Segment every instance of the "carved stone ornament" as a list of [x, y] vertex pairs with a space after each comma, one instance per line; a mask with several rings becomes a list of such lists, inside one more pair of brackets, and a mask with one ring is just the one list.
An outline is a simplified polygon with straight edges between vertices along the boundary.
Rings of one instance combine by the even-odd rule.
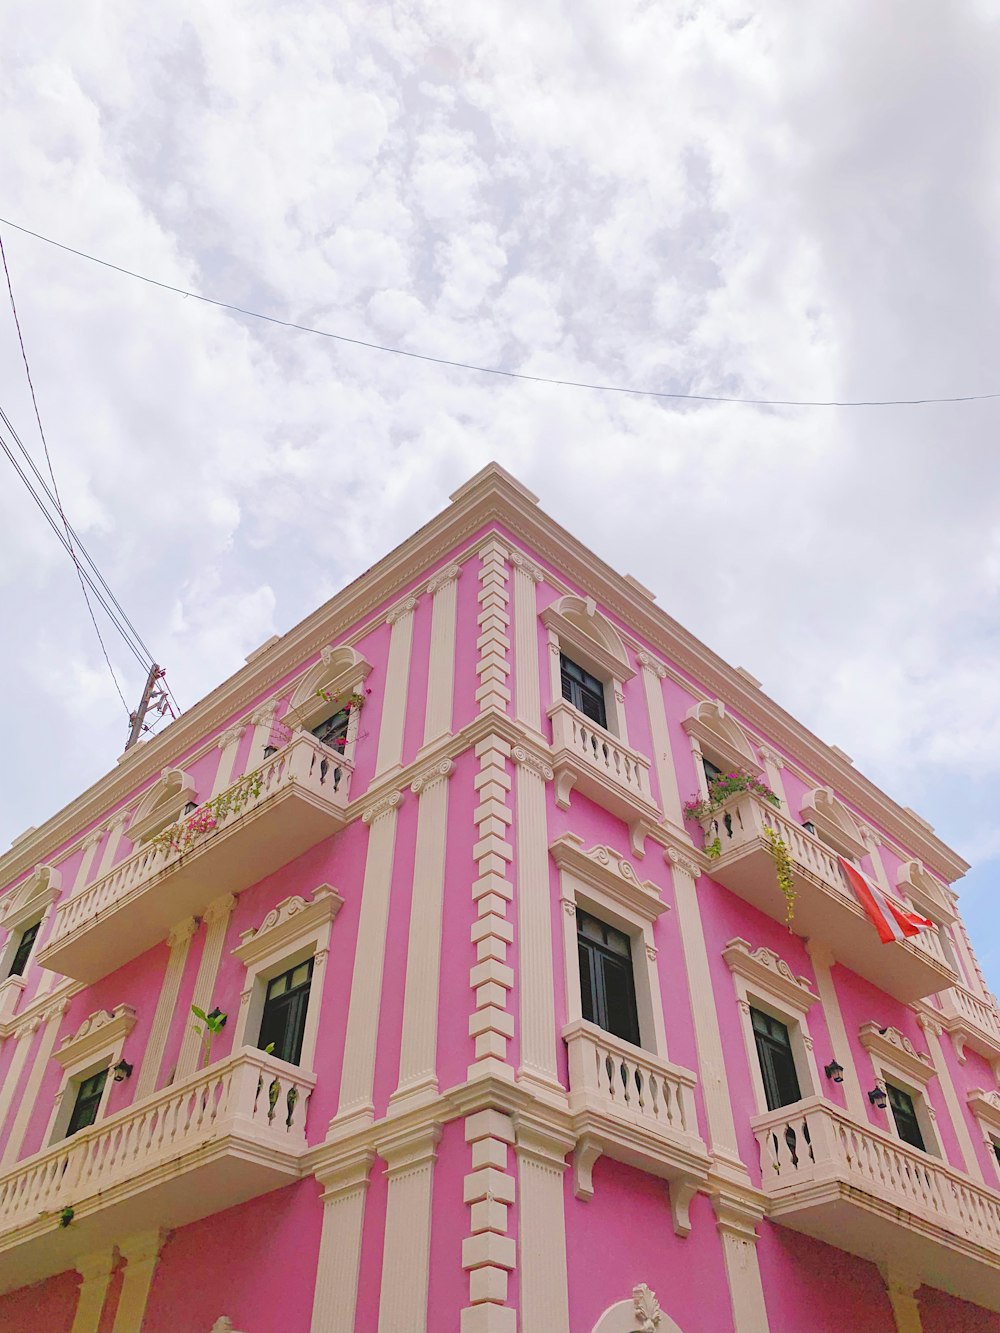
[[537, 583], [541, 583], [544, 579], [543, 571], [519, 552], [516, 551], [512, 553], [511, 560], [515, 567], [532, 580]]
[[113, 1050], [119, 1042], [131, 1032], [136, 1022], [136, 1010], [130, 1005], [122, 1004], [109, 1011], [99, 1010], [87, 1016], [73, 1035], [64, 1038], [54, 1056], [64, 1068]]
[[229, 1317], [222, 1315], [216, 1321], [211, 1328], [210, 1333], [238, 1333]]
[[278, 699], [272, 699], [260, 705], [252, 712], [250, 720], [254, 726], [269, 726], [273, 724], [275, 715], [278, 705]]
[[38, 904], [54, 902], [59, 896], [61, 885], [61, 876], [59, 871], [51, 866], [40, 863], [34, 870], [14, 891], [7, 896], [0, 908], [0, 923], [17, 916], [24, 910], [33, 911]]
[[554, 772], [542, 756], [523, 746], [516, 746], [512, 752], [512, 757], [517, 764], [525, 766], [535, 772], [546, 782], [554, 780]]
[[[314, 888], [310, 899], [296, 893], [281, 901], [265, 915], [258, 927], [241, 932], [240, 943], [233, 951], [233, 955], [249, 967], [282, 947], [292, 947], [325, 923], [334, 919], [342, 906], [344, 900], [330, 885], [323, 883]], [[320, 951], [318, 947], [314, 962], [319, 963]]]
[[723, 957], [732, 972], [758, 988], [767, 991], [798, 1012], [805, 1013], [819, 997], [811, 991], [809, 979], [804, 976], [796, 977], [788, 963], [773, 950], [765, 946], [753, 949], [747, 940], [736, 937], [728, 941], [722, 952]]
[[645, 1283], [641, 1283], [633, 1288], [634, 1315], [636, 1320], [636, 1326], [635, 1333], [656, 1333], [661, 1321], [662, 1312], [657, 1297]]
[[560, 902], [566, 915], [574, 918], [576, 914], [576, 903], [571, 899], [561, 897]]
[[758, 753], [762, 763], [769, 765], [780, 771], [784, 768], [785, 762], [784, 757], [769, 747], [762, 745], [758, 747]]
[[675, 848], [669, 846], [666, 850], [666, 856], [674, 867], [686, 874], [693, 880], [697, 880], [701, 873], [701, 869], [694, 860], [684, 855]]
[[640, 651], [636, 656], [641, 666], [652, 673], [660, 680], [665, 679], [668, 673], [666, 667], [648, 653], [644, 651]]
[[427, 593], [432, 596], [442, 588], [455, 581], [461, 573], [460, 566], [456, 564], [451, 564], [434, 575], [427, 584]]
[[449, 758], [444, 758], [436, 762], [416, 776], [411, 784], [410, 790], [415, 795], [419, 795], [435, 783], [448, 778], [453, 774], [455, 766], [453, 760]]
[[219, 734], [216, 741], [218, 749], [223, 750], [239, 743], [246, 731], [246, 723], [240, 722], [231, 726]]
[[576, 879], [594, 887], [651, 922], [669, 909], [669, 904], [662, 900], [658, 886], [651, 881], [640, 881], [632, 865], [623, 855], [612, 848], [600, 844], [585, 850], [581, 839], [576, 834], [566, 833], [552, 842], [549, 849], [553, 859], [562, 872], [568, 872]]
[[859, 1041], [874, 1057], [897, 1069], [915, 1082], [925, 1085], [936, 1072], [929, 1055], [917, 1051], [908, 1037], [893, 1026], [882, 1027], [876, 1022], [872, 1021], [860, 1026]]
[[398, 603], [387, 612], [385, 618], [387, 623], [391, 626], [395, 625], [398, 620], [413, 612], [417, 603], [417, 596], [411, 596]]
[[398, 790], [394, 790], [377, 799], [362, 812], [362, 823], [369, 825], [383, 815], [396, 810], [401, 803], [403, 794]]

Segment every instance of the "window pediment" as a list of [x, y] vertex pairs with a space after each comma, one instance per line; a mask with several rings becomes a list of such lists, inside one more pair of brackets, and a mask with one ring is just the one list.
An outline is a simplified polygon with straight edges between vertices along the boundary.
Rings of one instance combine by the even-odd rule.
[[128, 828], [128, 837], [135, 844], [146, 841], [181, 817], [186, 805], [197, 802], [197, 795], [193, 780], [185, 771], [179, 768], [165, 768], [158, 779], [141, 798]]
[[928, 872], [920, 860], [914, 859], [902, 863], [897, 873], [896, 885], [913, 904], [917, 911], [940, 922], [951, 925], [957, 918], [950, 899], [949, 891]]
[[975, 1117], [983, 1124], [989, 1126], [991, 1130], [1000, 1132], [1000, 1090], [985, 1091], [979, 1088], [970, 1090], [967, 1094], [967, 1100], [970, 1108]]
[[859, 859], [867, 854], [867, 848], [857, 824], [849, 811], [829, 787], [818, 787], [804, 795], [799, 815], [814, 825], [820, 837], [841, 854]]
[[540, 618], [544, 626], [558, 637], [561, 648], [571, 644], [570, 653], [597, 676], [622, 682], [630, 680], [636, 674], [629, 664], [623, 642], [611, 623], [598, 611], [592, 600], [567, 595], [541, 612]]
[[370, 663], [348, 644], [337, 647], [327, 646], [322, 650], [319, 661], [302, 677], [293, 694], [285, 720], [288, 724], [309, 730], [323, 722], [331, 713], [332, 703], [319, 695], [320, 691], [346, 700], [353, 691], [358, 690], [372, 670]]
[[796, 977], [788, 963], [774, 951], [764, 946], [752, 949], [750, 943], [744, 939], [737, 937], [728, 942], [721, 954], [732, 972], [747, 982], [749, 986], [762, 991], [797, 1013], [805, 1014], [819, 997], [811, 990], [808, 978], [802, 976]]
[[874, 1058], [897, 1070], [905, 1077], [922, 1087], [934, 1076], [935, 1070], [929, 1056], [916, 1050], [909, 1038], [892, 1026], [881, 1028], [877, 1022], [872, 1021], [861, 1026], [858, 1039]]
[[550, 845], [550, 853], [559, 868], [572, 874], [584, 883], [602, 891], [605, 895], [633, 913], [651, 922], [669, 909], [669, 905], [662, 900], [659, 889], [652, 881], [639, 881], [633, 866], [624, 856], [607, 846], [599, 845], [584, 850], [582, 839], [572, 834], [564, 834]]
[[0, 907], [0, 927], [13, 932], [44, 913], [45, 909], [59, 897], [61, 890], [61, 876], [59, 871], [51, 866], [42, 864], [37, 866], [30, 876], [8, 896]]
[[343, 899], [331, 886], [324, 884], [316, 887], [310, 900], [298, 895], [293, 895], [281, 901], [264, 918], [259, 927], [241, 932], [241, 943], [231, 952], [248, 968], [288, 952], [320, 927], [333, 920], [343, 905]]
[[86, 1017], [75, 1033], [64, 1038], [54, 1057], [64, 1069], [83, 1063], [107, 1049], [112, 1049], [131, 1032], [135, 1025], [137, 1016], [134, 1007], [122, 1004], [115, 1007], [112, 1011], [98, 1010]]
[[691, 707], [682, 721], [682, 726], [689, 736], [696, 738], [704, 756], [724, 770], [731, 769], [748, 770], [755, 774], [761, 773], [761, 766], [743, 729], [727, 712], [724, 703], [718, 700], [705, 700]]

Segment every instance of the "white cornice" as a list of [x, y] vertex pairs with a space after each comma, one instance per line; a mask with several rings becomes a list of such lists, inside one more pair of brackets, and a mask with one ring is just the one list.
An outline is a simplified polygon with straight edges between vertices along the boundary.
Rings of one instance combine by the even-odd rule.
[[112, 1011], [98, 1010], [88, 1016], [74, 1034], [65, 1038], [54, 1055], [55, 1060], [65, 1068], [79, 1063], [108, 1049], [113, 1049], [119, 1040], [130, 1033], [136, 1022], [136, 1011], [132, 1006], [123, 1004], [115, 1007]]
[[378, 623], [378, 608], [419, 585], [441, 561], [461, 564], [497, 524], [525, 544], [537, 559], [583, 588], [635, 638], [691, 677], [695, 692], [717, 697], [774, 745], [813, 768], [820, 782], [833, 788], [949, 882], [965, 873], [969, 865], [917, 819], [892, 801], [827, 746], [636, 589], [542, 511], [528, 491], [493, 463], [455, 492], [453, 503], [378, 563], [282, 637], [265, 655], [245, 666], [144, 745], [131, 763], [106, 775], [0, 859], [0, 883], [7, 883], [72, 839], [170, 763], [189, 762], [207, 733], [229, 724], [333, 640], [355, 639]]
[[802, 976], [796, 977], [788, 963], [774, 951], [762, 945], [753, 951], [748, 941], [737, 937], [728, 941], [722, 955], [730, 970], [751, 984], [755, 984], [775, 994], [787, 1005], [799, 1013], [806, 1013], [819, 997], [811, 990], [808, 978]]
[[936, 1073], [929, 1056], [916, 1050], [908, 1038], [896, 1028], [892, 1026], [881, 1028], [876, 1022], [872, 1021], [860, 1026], [859, 1035], [860, 1044], [875, 1057], [889, 1065], [894, 1066], [903, 1074], [922, 1086]]
[[615, 900], [651, 922], [670, 908], [662, 901], [658, 887], [652, 881], [639, 881], [631, 862], [613, 849], [599, 844], [585, 851], [582, 839], [567, 832], [553, 842], [549, 849], [553, 859], [561, 870], [566, 870], [585, 883], [602, 890]]

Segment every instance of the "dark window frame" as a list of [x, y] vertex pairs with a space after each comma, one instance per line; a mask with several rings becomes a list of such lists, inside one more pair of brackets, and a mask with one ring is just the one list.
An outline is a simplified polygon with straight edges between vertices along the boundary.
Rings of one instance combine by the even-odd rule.
[[[300, 1062], [305, 1029], [308, 1016], [315, 959], [311, 954], [264, 981], [264, 998], [258, 1031], [257, 1048], [264, 1049], [271, 1041], [275, 1043], [274, 1056], [296, 1066]], [[305, 980], [295, 985], [290, 984], [277, 995], [271, 994], [278, 982], [289, 981], [303, 967], [308, 968]]]
[[904, 1088], [886, 1079], [885, 1084], [888, 1108], [891, 1114], [896, 1133], [900, 1140], [921, 1151], [927, 1153], [927, 1147], [917, 1113], [917, 1105], [914, 1095]]
[[[580, 977], [581, 1012], [584, 1019], [612, 1035], [637, 1047], [641, 1047], [641, 1031], [636, 990], [631, 936], [591, 913], [578, 907], [576, 915], [577, 925], [577, 952]], [[603, 939], [593, 938], [599, 933]]]
[[562, 698], [568, 702], [591, 721], [605, 730], [609, 730], [605, 682], [594, 676], [564, 652], [560, 652], [560, 677]]
[[768, 1110], [773, 1111], [802, 1100], [801, 1084], [792, 1043], [791, 1025], [756, 1005], [750, 1004], [750, 1021]]
[[8, 977], [23, 976], [43, 920], [39, 919], [22, 930], [7, 975]]
[[108, 1068], [104, 1068], [79, 1080], [76, 1084], [76, 1094], [66, 1133], [67, 1138], [95, 1123], [105, 1089], [109, 1072]]
[[[343, 708], [334, 712], [311, 729], [311, 734], [319, 741], [339, 754], [343, 754], [346, 744], [350, 719], [350, 709]], [[345, 742], [339, 746], [334, 742], [341, 739]]]

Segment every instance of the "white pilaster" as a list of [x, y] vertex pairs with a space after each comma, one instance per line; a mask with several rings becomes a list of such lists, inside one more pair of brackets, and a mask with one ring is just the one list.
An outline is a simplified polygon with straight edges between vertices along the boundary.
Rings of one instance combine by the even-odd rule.
[[844, 1091], [847, 1108], [859, 1123], [864, 1124], [867, 1118], [865, 1099], [832, 976], [834, 956], [828, 945], [824, 941], [809, 939], [805, 945], [813, 965], [817, 988], [833, 1047], [828, 1057], [843, 1065]]
[[0, 1160], [0, 1166], [7, 1166], [17, 1161], [31, 1117], [36, 1107], [40, 1087], [55, 1045], [62, 1018], [69, 1005], [69, 1000], [64, 998], [55, 1002], [43, 1015], [44, 1029], [23, 1093]]
[[440, 1127], [420, 1129], [380, 1147], [380, 1154], [387, 1163], [386, 1175], [388, 1180], [378, 1333], [426, 1333], [430, 1247], [433, 1172]]
[[169, 933], [167, 940], [170, 951], [148, 1041], [142, 1055], [135, 1093], [136, 1102], [150, 1095], [156, 1090], [169, 1029], [176, 1010], [180, 986], [192, 938], [197, 928], [197, 922], [192, 916], [176, 924]]
[[920, 1285], [920, 1280], [916, 1275], [889, 1266], [881, 1269], [888, 1293], [895, 1321], [896, 1333], [922, 1333], [922, 1324], [916, 1292]]
[[767, 784], [776, 795], [780, 798], [782, 810], [788, 811], [787, 798], [783, 784], [782, 771], [784, 767], [784, 760], [782, 756], [767, 746], [759, 746], [758, 752], [765, 769], [765, 776]]
[[517, 551], [510, 556], [514, 567], [514, 632], [515, 700], [516, 718], [537, 733], [541, 731], [540, 671], [538, 641], [537, 585], [543, 581], [543, 572]]
[[246, 771], [251, 771], [263, 763], [265, 747], [271, 743], [271, 735], [273, 730], [279, 701], [274, 698], [261, 704], [251, 713], [250, 721], [254, 728], [249, 755], [247, 760]]
[[451, 731], [455, 669], [457, 585], [461, 567], [453, 563], [430, 579], [427, 590], [432, 599], [431, 625], [428, 682], [423, 742], [425, 746]]
[[[416, 596], [411, 596], [390, 610], [386, 617], [391, 629], [391, 633], [383, 694], [376, 767], [376, 776], [398, 767], [401, 761], [404, 728], [407, 708], [413, 626], [413, 614], [417, 601]], [[432, 679], [428, 687], [435, 685]]]
[[734, 1323], [734, 1333], [770, 1333], [757, 1252], [757, 1238], [755, 1223], [761, 1219], [736, 1198], [723, 1195], [712, 1198], [721, 1239]]
[[[546, 782], [553, 780], [553, 771], [541, 756], [519, 745], [511, 754], [517, 766], [516, 810], [517, 814], [517, 878], [520, 1052], [519, 1082], [541, 1084], [539, 1091], [563, 1094], [557, 1071], [549, 864], [546, 828]], [[510, 814], [500, 801], [483, 803], [479, 810], [501, 812], [509, 823]]]
[[[212, 798], [216, 797], [233, 782], [233, 771], [239, 744], [246, 730], [246, 723], [236, 723], [217, 737], [217, 746], [220, 753], [212, 790]], [[265, 738], [260, 747], [259, 753], [263, 758], [263, 746], [268, 743]], [[268, 735], [270, 732], [270, 724], [268, 724]], [[273, 721], [273, 709], [271, 715]]]
[[10, 1064], [0, 1088], [0, 1140], [2, 1140], [4, 1124], [16, 1091], [35, 1036], [43, 1020], [37, 1015], [19, 1027], [16, 1034], [16, 1044]]
[[684, 826], [683, 813], [669, 734], [662, 683], [667, 674], [665, 667], [648, 653], [641, 650], [638, 654], [651, 732], [654, 765], [657, 773], [661, 803], [666, 820], [681, 830]]
[[140, 1333], [155, 1269], [166, 1234], [159, 1229], [136, 1234], [118, 1242], [118, 1249], [126, 1264], [112, 1333]]
[[917, 1014], [918, 1021], [924, 1033], [929, 1053], [934, 1066], [964, 1161], [964, 1168], [968, 1174], [983, 1184], [987, 1183], [977, 1154], [975, 1150], [965, 1112], [961, 1104], [939, 1040], [943, 1027], [925, 1012]]
[[894, 898], [898, 898], [898, 891], [891, 888], [880, 850], [881, 841], [877, 831], [869, 826], [865, 826], [861, 829], [862, 839], [868, 851], [878, 885], [883, 892]]
[[[212, 901], [206, 910], [203, 918], [207, 928], [201, 957], [193, 989], [192, 1003], [207, 1012], [213, 1008], [213, 995], [229, 920], [237, 899], [232, 894], [224, 894]], [[176, 1070], [176, 1079], [181, 1080], [195, 1071], [202, 1048], [202, 1042], [191, 1018], [187, 1018]]]
[[365, 1201], [374, 1153], [364, 1148], [320, 1178], [324, 1187], [322, 1228], [315, 1286], [311, 1333], [356, 1333], [355, 1319]]
[[69, 890], [69, 897], [75, 896], [91, 882], [91, 873], [96, 852], [104, 833], [103, 827], [96, 827], [88, 834], [83, 843], [83, 855], [72, 885]]
[[548, 1130], [519, 1121], [517, 1128], [517, 1154], [519, 1170], [519, 1276], [522, 1329], [541, 1329], [548, 1333], [569, 1333], [568, 1293], [563, 1176], [566, 1167], [565, 1156], [574, 1146], [572, 1139], [561, 1140]]
[[76, 1271], [80, 1273], [82, 1280], [79, 1290], [71, 1333], [96, 1333], [103, 1308], [114, 1262], [114, 1251], [110, 1247], [107, 1251], [79, 1257], [75, 1264]]
[[415, 779], [410, 790], [419, 800], [405, 984], [398, 1085], [390, 1100], [394, 1111], [431, 1099], [437, 1094], [436, 1064], [443, 901], [448, 808], [448, 779], [454, 771], [453, 760], [445, 759]]
[[362, 820], [370, 829], [348, 1015], [338, 1110], [331, 1124], [331, 1132], [342, 1133], [372, 1123], [374, 1116], [373, 1092], [374, 1072], [398, 806], [402, 799], [402, 792], [391, 791], [364, 810]]
[[129, 821], [130, 816], [128, 811], [119, 811], [111, 820], [108, 825], [108, 835], [94, 879], [99, 879], [109, 872], [117, 859], [124, 830]]

